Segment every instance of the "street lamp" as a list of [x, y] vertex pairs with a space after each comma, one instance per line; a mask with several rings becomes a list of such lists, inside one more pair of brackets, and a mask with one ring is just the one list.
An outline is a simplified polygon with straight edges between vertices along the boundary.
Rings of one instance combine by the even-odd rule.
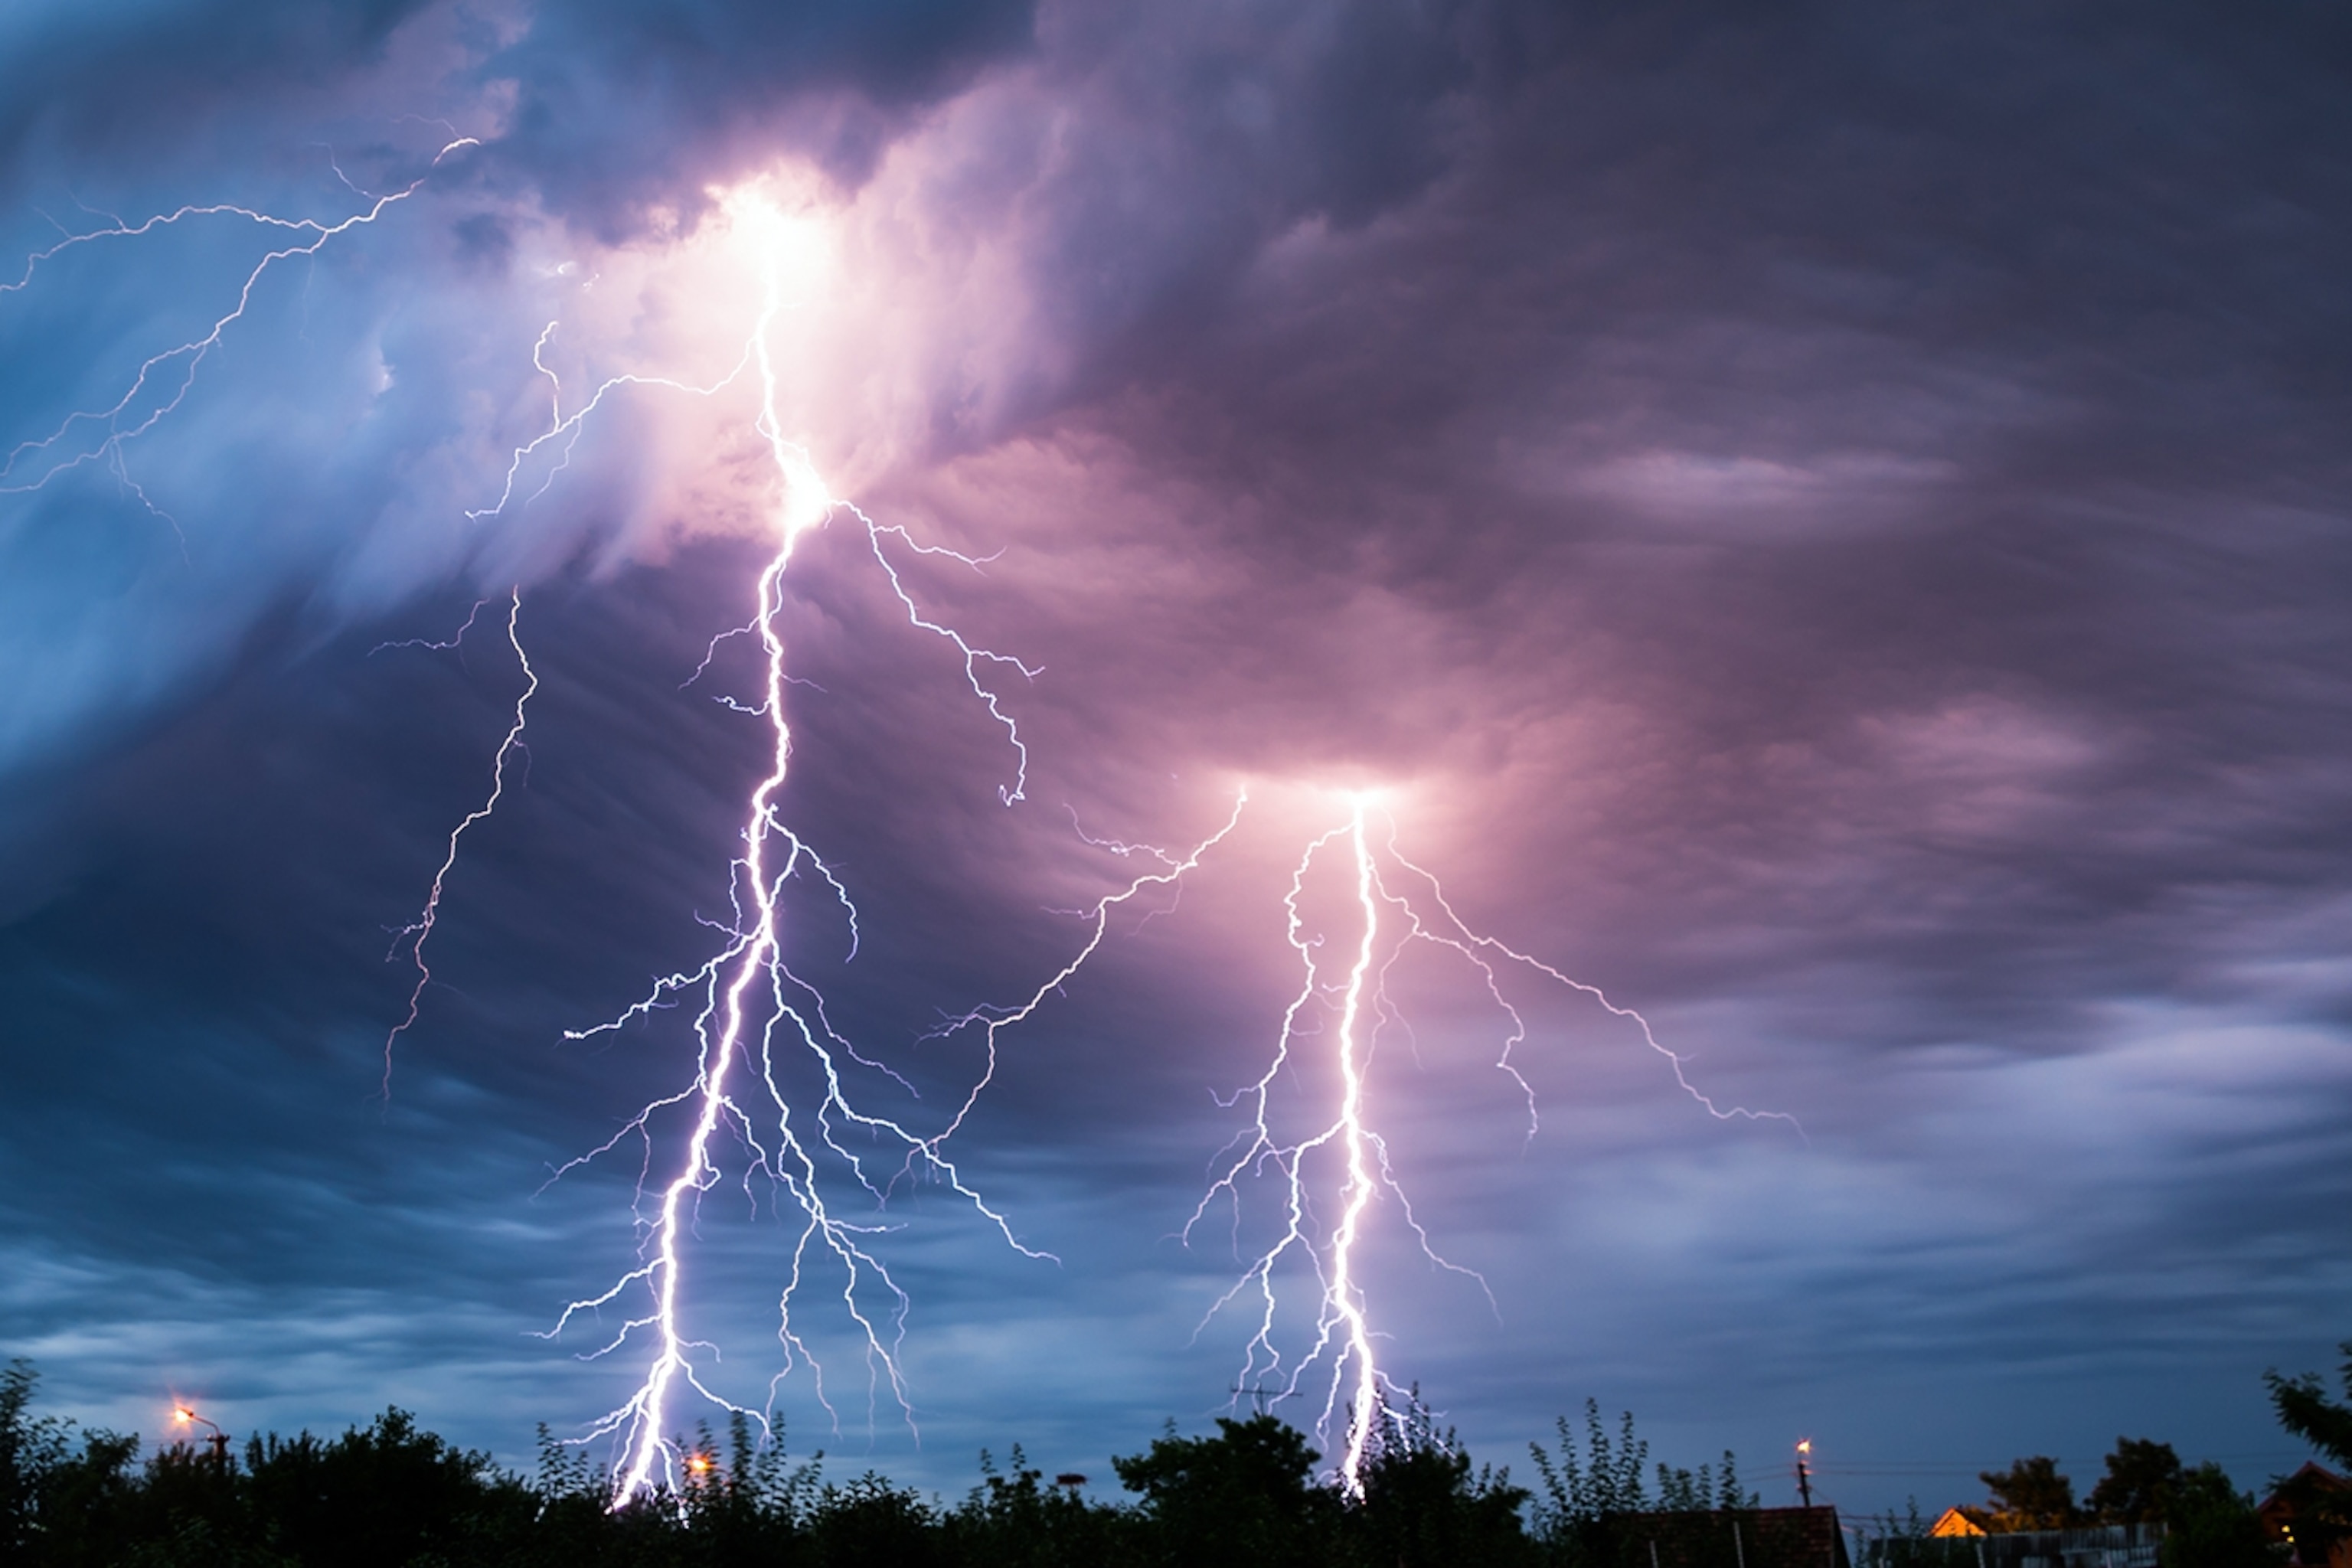
[[212, 1448], [214, 1463], [225, 1472], [227, 1467], [227, 1451], [230, 1441], [229, 1435], [214, 1422], [184, 1405], [175, 1405], [173, 1408], [174, 1420], [179, 1426], [187, 1426], [199, 1424], [211, 1429], [211, 1435], [204, 1440]]

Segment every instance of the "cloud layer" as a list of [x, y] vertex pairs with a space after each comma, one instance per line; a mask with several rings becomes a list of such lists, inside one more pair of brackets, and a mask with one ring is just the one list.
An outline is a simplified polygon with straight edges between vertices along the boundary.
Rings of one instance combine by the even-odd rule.
[[[2315, 5], [2244, 29], [2190, 7], [1664, 9], [1368, 3], [1100, 10], [1052, 5], [37, 10], [0, 40], [0, 238], [37, 262], [0, 300], [0, 984], [5, 984], [7, 1331], [82, 1408], [147, 1427], [159, 1382], [189, 1377], [238, 1423], [339, 1422], [392, 1397], [502, 1450], [610, 1405], [632, 1372], [524, 1337], [628, 1258], [627, 1169], [538, 1184], [688, 1070], [677, 1019], [589, 1049], [561, 1041], [706, 951], [760, 747], [744, 646], [709, 639], [741, 621], [775, 503], [740, 352], [760, 286], [729, 192], [755, 191], [795, 226], [799, 271], [775, 330], [785, 422], [839, 495], [982, 568], [885, 544], [924, 611], [1043, 668], [1003, 688], [1034, 759], [1026, 801], [1000, 803], [1013, 759], [942, 641], [910, 626], [856, 529], [813, 535], [793, 570], [793, 818], [857, 894], [862, 952], [819, 900], [795, 910], [796, 962], [828, 976], [838, 1020], [926, 1092], [919, 1121], [976, 1070], [968, 1042], [918, 1043], [941, 1013], [1027, 994], [1079, 938], [1066, 912], [1133, 873], [1082, 837], [1197, 842], [1248, 780], [1253, 810], [1178, 899], [1119, 921], [1098, 963], [1019, 1034], [961, 1145], [971, 1171], [1061, 1268], [1032, 1267], [933, 1190], [894, 1206], [925, 1449], [880, 1420], [877, 1453], [954, 1485], [969, 1447], [1020, 1439], [1079, 1468], [1222, 1402], [1245, 1330], [1200, 1319], [1233, 1273], [1217, 1240], [1171, 1245], [1295, 986], [1280, 897], [1300, 847], [1367, 786], [1473, 922], [1643, 1008], [1711, 1095], [1794, 1113], [1805, 1130], [1712, 1121], [1624, 1025], [1574, 994], [1515, 982], [1541, 1131], [1493, 1061], [1505, 1028], [1473, 974], [1434, 951], [1405, 963], [1373, 1070], [1397, 1164], [1443, 1251], [1488, 1278], [1496, 1307], [1382, 1235], [1373, 1302], [1395, 1359], [1497, 1459], [1590, 1394], [1636, 1408], [1679, 1462], [1789, 1441], [1921, 1464], [1916, 1479], [1850, 1478], [1847, 1506], [1972, 1495], [1974, 1469], [2044, 1450], [2089, 1471], [2118, 1427], [2274, 1470], [2258, 1372], [2315, 1363], [2346, 1327], [2347, 711], [2347, 29]], [[467, 845], [390, 1109], [367, 1101], [406, 979], [379, 962], [483, 782], [521, 676], [486, 618], [457, 651], [417, 648], [514, 584], [541, 693], [521, 788]], [[765, 1388], [781, 1231], [713, 1200], [704, 1307], [745, 1394]], [[228, 211], [102, 236], [194, 202], [332, 224], [416, 183], [373, 221], [266, 266], [213, 347], [138, 367], [211, 331], [284, 231]], [[622, 375], [570, 441], [514, 455]]]

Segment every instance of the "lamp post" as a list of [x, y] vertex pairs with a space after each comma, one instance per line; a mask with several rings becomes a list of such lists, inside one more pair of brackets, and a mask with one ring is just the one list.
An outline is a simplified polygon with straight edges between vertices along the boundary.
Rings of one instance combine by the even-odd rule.
[[227, 1468], [227, 1451], [230, 1441], [229, 1435], [214, 1422], [184, 1405], [175, 1405], [173, 1411], [175, 1422], [183, 1427], [199, 1424], [211, 1429], [211, 1435], [204, 1440], [211, 1448], [215, 1464], [225, 1473]]
[[1796, 1447], [1796, 1474], [1802, 1506], [1808, 1508], [1812, 1506], [1811, 1498], [1809, 1459], [1811, 1449], [1810, 1438], [1799, 1441]]

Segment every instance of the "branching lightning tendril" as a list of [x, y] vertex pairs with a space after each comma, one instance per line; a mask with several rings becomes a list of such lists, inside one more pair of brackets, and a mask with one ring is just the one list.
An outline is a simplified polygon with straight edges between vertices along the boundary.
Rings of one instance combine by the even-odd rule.
[[[506, 790], [508, 762], [522, 747], [528, 703], [538, 689], [539, 679], [518, 635], [522, 595], [519, 586], [510, 591], [506, 629], [508, 640], [527, 681], [514, 706], [512, 721], [493, 757], [491, 788], [482, 805], [467, 814], [449, 833], [444, 859], [436, 869], [418, 919], [397, 931], [387, 962], [399, 956], [404, 944], [416, 973], [404, 1016], [386, 1034], [381, 1094], [389, 1102], [394, 1047], [400, 1037], [416, 1024], [432, 973], [425, 952], [436, 921], [446, 881], [456, 865], [461, 840], [469, 829], [493, 815]], [[415, 646], [436, 649], [454, 648], [473, 625], [484, 602], [478, 602], [458, 632], [444, 643], [415, 638], [379, 646], [378, 652], [386, 647]]]
[[[414, 195], [444, 161], [461, 149], [480, 145], [473, 137], [457, 137], [436, 153], [426, 173], [396, 190], [373, 197], [364, 210], [329, 225], [310, 219], [287, 219], [232, 203], [184, 206], [131, 226], [119, 220], [106, 227], [72, 235], [29, 257], [16, 281], [0, 284], [0, 296], [29, 289], [40, 266], [74, 248], [108, 239], [140, 237], [196, 218], [225, 216], [241, 218], [257, 226], [309, 234], [310, 239], [269, 249], [253, 265], [236, 291], [235, 306], [215, 318], [205, 333], [145, 357], [113, 404], [69, 413], [48, 435], [18, 443], [0, 463], [0, 495], [38, 490], [58, 475], [93, 461], [103, 461], [136, 490], [122, 459], [125, 446], [155, 427], [184, 404], [202, 364], [231, 325], [245, 314], [262, 279], [278, 263], [295, 257], [314, 257], [331, 241], [354, 229], [375, 223], [388, 209]], [[70, 442], [75, 432], [95, 427], [96, 444]], [[29, 463], [37, 471], [29, 478], [20, 478], [19, 469]]]
[[[1474, 1281], [1494, 1308], [1484, 1277], [1439, 1255], [1391, 1167], [1389, 1151], [1367, 1105], [1368, 1069], [1383, 1027], [1402, 1020], [1387, 996], [1386, 979], [1401, 954], [1415, 942], [1446, 948], [1469, 962], [1508, 1025], [1495, 1067], [1511, 1079], [1528, 1107], [1528, 1136], [1537, 1130], [1535, 1095], [1512, 1058], [1527, 1037], [1526, 1020], [1506, 995], [1493, 956], [1523, 965], [1636, 1024], [1646, 1045], [1668, 1059], [1681, 1088], [1717, 1118], [1795, 1121], [1785, 1114], [1720, 1107], [1689, 1082], [1682, 1057], [1661, 1044], [1643, 1015], [1614, 1004], [1598, 989], [1466, 926], [1434, 876], [1397, 850], [1393, 820], [1376, 840], [1368, 800], [1352, 798], [1346, 820], [1309, 841], [1292, 871], [1285, 898], [1287, 940], [1302, 969], [1301, 984], [1284, 1012], [1274, 1054], [1262, 1075], [1221, 1104], [1245, 1109], [1249, 1121], [1214, 1163], [1211, 1183], [1180, 1232], [1187, 1243], [1220, 1205], [1230, 1207], [1237, 1244], [1245, 1183], [1269, 1177], [1280, 1197], [1279, 1232], [1207, 1310], [1200, 1328], [1245, 1299], [1255, 1303], [1236, 1393], [1270, 1393], [1276, 1402], [1304, 1398], [1317, 1410], [1316, 1427], [1338, 1451], [1333, 1477], [1350, 1494], [1361, 1495], [1363, 1474], [1399, 1405], [1379, 1360], [1359, 1250], [1377, 1204], [1390, 1202], [1430, 1265]], [[1328, 1015], [1324, 1046], [1339, 1088], [1328, 1117], [1299, 1135], [1277, 1132], [1272, 1098], [1276, 1083], [1295, 1067]], [[1343, 858], [1358, 930], [1341, 962], [1328, 958], [1302, 908], [1318, 861], [1335, 853]], [[1289, 1357], [1280, 1346], [1278, 1273], [1303, 1268], [1315, 1282], [1314, 1323], [1305, 1351]], [[1430, 918], [1383, 873], [1383, 861], [1422, 884], [1437, 914]], [[1326, 1228], [1318, 1222], [1317, 1198], [1328, 1194], [1336, 1205], [1337, 1220]]]

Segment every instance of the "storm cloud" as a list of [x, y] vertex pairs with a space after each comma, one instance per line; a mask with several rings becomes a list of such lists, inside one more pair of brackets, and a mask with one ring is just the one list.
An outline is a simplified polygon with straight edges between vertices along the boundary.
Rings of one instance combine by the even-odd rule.
[[[910, 624], [854, 526], [812, 534], [791, 576], [792, 817], [858, 900], [860, 952], [824, 899], [793, 905], [794, 960], [933, 1117], [978, 1070], [969, 1039], [922, 1040], [941, 1016], [1024, 995], [1076, 950], [1079, 907], [1134, 874], [1095, 840], [1198, 843], [1248, 783], [1253, 807], [1178, 897], [1128, 911], [1095, 963], [1020, 1032], [958, 1146], [970, 1174], [1059, 1268], [1024, 1260], [935, 1187], [893, 1202], [923, 1448], [886, 1415], [869, 1439], [889, 1468], [950, 1486], [982, 1442], [1080, 1469], [1223, 1403], [1245, 1331], [1202, 1316], [1235, 1272], [1221, 1235], [1173, 1245], [1297, 984], [1281, 899], [1300, 847], [1369, 787], [1471, 922], [1641, 1008], [1708, 1094], [1799, 1121], [1716, 1121], [1629, 1027], [1574, 993], [1511, 982], [1541, 1124], [1492, 1064], [1506, 1026], [1470, 971], [1431, 951], [1403, 965], [1375, 1073], [1396, 1164], [1436, 1243], [1495, 1296], [1389, 1246], [1371, 1291], [1392, 1363], [1497, 1459], [1590, 1394], [1634, 1408], [1678, 1463], [1737, 1444], [1759, 1471], [1793, 1437], [1922, 1469], [1839, 1482], [1846, 1507], [1973, 1496], [1973, 1471], [2041, 1451], [2088, 1468], [2120, 1428], [2276, 1471], [2259, 1372], [2316, 1364], [2346, 1325], [2352, 921], [2352, 26], [2329, 7], [1439, 5], [37, 7], [0, 30], [5, 255], [215, 202], [331, 225], [398, 192], [375, 219], [263, 269], [241, 314], [106, 419], [147, 359], [209, 332], [283, 231], [227, 212], [66, 246], [0, 292], [0, 1323], [79, 1410], [150, 1430], [166, 1382], [245, 1425], [335, 1424], [393, 1399], [501, 1452], [611, 1406], [635, 1369], [527, 1337], [628, 1265], [628, 1161], [540, 1184], [691, 1071], [682, 1021], [566, 1044], [707, 952], [762, 746], [743, 640], [771, 502], [737, 363], [751, 303], [727, 243], [730, 194], [755, 185], [824, 237], [825, 268], [784, 319], [781, 408], [836, 494], [980, 567], [883, 542], [924, 613], [1040, 669], [994, 679], [1032, 758], [1025, 800], [1003, 803], [1015, 760], [944, 641]], [[389, 1105], [372, 1099], [409, 975], [383, 956], [481, 791], [523, 677], [496, 623], [510, 589], [541, 687], [516, 792], [467, 840]], [[739, 1396], [764, 1397], [784, 1232], [762, 1207], [711, 1199], [701, 1292]], [[514, 456], [594, 385], [625, 374], [571, 445]], [[788, 1379], [795, 1446], [830, 1428]]]

